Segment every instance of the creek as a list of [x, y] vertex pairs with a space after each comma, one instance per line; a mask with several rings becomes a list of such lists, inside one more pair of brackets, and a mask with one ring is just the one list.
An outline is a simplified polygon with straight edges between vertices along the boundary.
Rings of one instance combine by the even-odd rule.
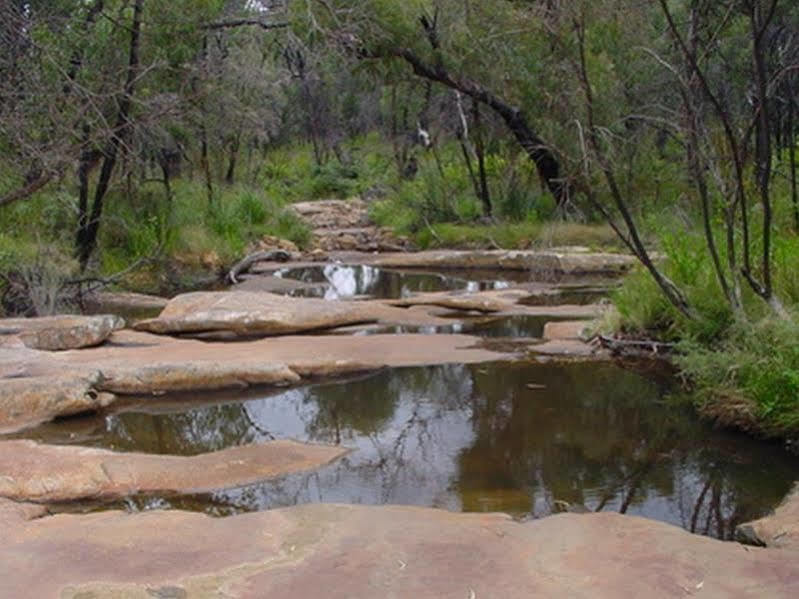
[[[558, 510], [610, 510], [669, 522], [698, 533], [729, 540], [737, 524], [765, 515], [781, 501], [795, 480], [799, 461], [778, 446], [712, 428], [698, 421], [695, 414], [664, 399], [670, 380], [659, 373], [633, 371], [608, 363], [541, 363], [521, 361], [468, 365], [449, 365], [385, 370], [362, 378], [314, 384], [267, 393], [259, 392], [125, 401], [113, 413], [57, 421], [26, 432], [23, 436], [51, 443], [90, 445], [122, 451], [191, 455], [247, 443], [286, 438], [312, 442], [340, 444], [353, 450], [342, 459], [319, 470], [239, 488], [190, 497], [144, 496], [128, 499], [123, 506], [132, 510], [172, 507], [223, 515], [314, 502], [429, 505], [455, 511], [502, 511], [520, 519], [541, 517]], [[83, 510], [118, 506], [74, 505], [56, 509]]]

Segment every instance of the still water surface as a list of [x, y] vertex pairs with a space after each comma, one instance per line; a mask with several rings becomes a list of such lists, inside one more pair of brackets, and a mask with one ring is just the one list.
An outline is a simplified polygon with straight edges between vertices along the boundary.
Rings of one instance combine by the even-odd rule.
[[503, 511], [518, 517], [539, 517], [552, 513], [561, 501], [592, 510], [612, 510], [666, 521], [696, 532], [729, 539], [736, 524], [765, 514], [779, 503], [799, 476], [799, 460], [776, 446], [699, 424], [694, 413], [663, 402], [665, 387], [654, 379], [610, 364], [541, 364], [524, 362], [442, 366], [387, 370], [361, 379], [293, 388], [272, 394], [199, 404], [180, 401], [170, 403], [134, 402], [112, 415], [52, 423], [25, 435], [51, 442], [91, 444], [120, 450], [190, 455], [247, 443], [284, 438], [343, 445], [354, 450], [342, 459], [313, 473], [291, 475], [278, 480], [191, 498], [147, 497], [129, 501], [133, 509], [171, 506], [224, 514], [314, 502], [430, 505], [456, 511]]

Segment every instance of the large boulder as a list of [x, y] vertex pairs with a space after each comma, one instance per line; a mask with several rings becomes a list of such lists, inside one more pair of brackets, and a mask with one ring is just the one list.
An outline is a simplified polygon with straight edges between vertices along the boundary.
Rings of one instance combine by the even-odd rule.
[[329, 302], [319, 299], [292, 298], [266, 293], [236, 291], [232, 292], [197, 292], [180, 295], [169, 302], [158, 318], [141, 321], [133, 327], [138, 330], [161, 334], [197, 333], [219, 331], [230, 331], [243, 336], [268, 335], [280, 335], [332, 328], [361, 323], [375, 322], [375, 317], [367, 313], [355, 302]]
[[64, 315], [47, 317], [0, 320], [0, 336], [16, 336], [27, 348], [51, 351], [60, 351], [95, 346], [104, 343], [114, 331], [124, 328], [125, 322], [117, 316], [111, 315], [85, 316]]
[[142, 493], [161, 492], [175, 494], [210, 492], [219, 489], [245, 485], [284, 475], [318, 468], [346, 454], [348, 450], [341, 447], [305, 444], [292, 441], [278, 441], [234, 447], [216, 452], [187, 457], [182, 456], [121, 453], [100, 449], [84, 447], [45, 445], [26, 440], [0, 441], [0, 497], [21, 501], [48, 503], [100, 498], [115, 499]]

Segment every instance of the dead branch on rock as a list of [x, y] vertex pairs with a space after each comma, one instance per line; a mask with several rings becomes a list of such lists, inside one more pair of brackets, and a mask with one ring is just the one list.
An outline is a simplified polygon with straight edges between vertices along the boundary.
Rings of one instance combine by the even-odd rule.
[[230, 283], [234, 284], [238, 283], [238, 279], [239, 275], [248, 272], [253, 265], [259, 262], [272, 261], [285, 262], [291, 259], [291, 254], [284, 250], [278, 249], [276, 250], [260, 251], [252, 253], [234, 265], [229, 271], [227, 277]]
[[613, 355], [660, 356], [669, 355], [675, 353], [677, 347], [672, 343], [666, 343], [649, 340], [642, 340], [620, 339], [604, 335], [596, 335], [596, 339], [601, 347], [610, 350]]

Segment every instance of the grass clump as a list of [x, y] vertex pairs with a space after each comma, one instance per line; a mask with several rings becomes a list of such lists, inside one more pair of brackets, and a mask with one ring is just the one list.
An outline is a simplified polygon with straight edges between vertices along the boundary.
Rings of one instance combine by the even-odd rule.
[[788, 318], [779, 317], [746, 286], [742, 285], [743, 307], [740, 312], [734, 311], [725, 299], [706, 252], [701, 234], [685, 232], [677, 236], [664, 236], [662, 269], [684, 292], [695, 313], [695, 318], [686, 318], [667, 301], [648, 273], [640, 268], [630, 275], [612, 297], [618, 313], [616, 328], [629, 335], [677, 342], [679, 353], [675, 360], [692, 389], [692, 400], [701, 413], [725, 425], [772, 437], [790, 437], [799, 435], [799, 323], [797, 316], [799, 302], [795, 270], [799, 260], [799, 238], [783, 233], [776, 238], [773, 264], [775, 288], [788, 309]]
[[687, 340], [682, 345], [684, 353], [677, 358], [677, 364], [697, 388], [693, 399], [701, 412], [723, 424], [774, 437], [789, 437], [799, 435], [799, 326], [798, 322], [766, 318], [756, 323], [737, 322], [727, 329], [724, 339], [713, 347]]

